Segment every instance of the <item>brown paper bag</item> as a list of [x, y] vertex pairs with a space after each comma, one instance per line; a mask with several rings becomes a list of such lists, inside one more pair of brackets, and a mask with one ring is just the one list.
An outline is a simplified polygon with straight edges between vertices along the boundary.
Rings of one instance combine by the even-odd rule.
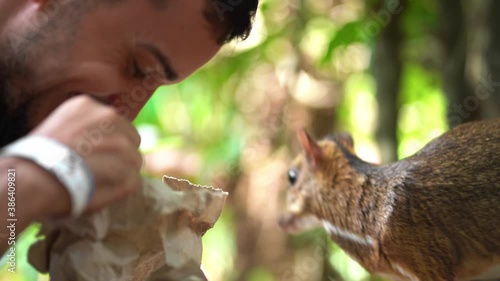
[[227, 193], [219, 189], [192, 184], [185, 180], [164, 176], [162, 184], [159, 180], [145, 180], [143, 190], [100, 212], [79, 218], [57, 223], [44, 223], [39, 234], [45, 237], [30, 248], [28, 260], [40, 272], [49, 272], [52, 281], [128, 281], [207, 280], [200, 268], [202, 251], [201, 236], [216, 223], [223, 208]]

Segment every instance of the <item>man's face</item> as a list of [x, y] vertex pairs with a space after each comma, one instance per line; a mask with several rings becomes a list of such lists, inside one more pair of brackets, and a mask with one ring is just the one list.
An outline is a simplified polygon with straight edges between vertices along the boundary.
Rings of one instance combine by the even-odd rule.
[[[24, 117], [29, 129], [39, 123], [64, 101], [77, 94], [90, 94], [105, 103], [113, 105], [123, 117], [133, 120], [158, 86], [181, 81], [212, 58], [220, 48], [212, 27], [203, 16], [208, 1], [204, 0], [69, 0], [59, 0], [35, 2], [25, 0], [9, 17], [0, 29], [0, 91], [4, 91], [0, 103], [19, 121]], [[9, 5], [4, 2], [0, 1], [0, 5]]]

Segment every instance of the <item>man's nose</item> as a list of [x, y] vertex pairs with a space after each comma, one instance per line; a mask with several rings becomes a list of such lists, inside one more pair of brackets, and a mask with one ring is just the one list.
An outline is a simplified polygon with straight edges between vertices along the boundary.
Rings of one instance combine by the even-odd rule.
[[145, 91], [139, 94], [133, 92], [129, 93], [124, 93], [117, 95], [112, 95], [110, 99], [110, 103], [117, 111], [120, 116], [130, 121], [132, 121], [136, 118], [139, 113], [151, 96], [152, 92]]

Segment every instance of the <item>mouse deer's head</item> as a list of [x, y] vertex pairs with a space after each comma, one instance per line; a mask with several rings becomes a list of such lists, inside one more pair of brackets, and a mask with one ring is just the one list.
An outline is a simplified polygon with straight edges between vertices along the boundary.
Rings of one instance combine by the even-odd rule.
[[351, 167], [347, 155], [354, 155], [353, 141], [350, 135], [346, 133], [337, 133], [317, 143], [304, 129], [298, 131], [298, 137], [303, 152], [296, 157], [288, 171], [289, 186], [287, 191], [287, 195], [285, 211], [279, 222], [280, 226], [287, 232], [297, 232], [322, 226], [322, 220], [328, 217], [331, 212], [332, 204], [340, 208], [344, 205], [346, 193], [350, 183]]

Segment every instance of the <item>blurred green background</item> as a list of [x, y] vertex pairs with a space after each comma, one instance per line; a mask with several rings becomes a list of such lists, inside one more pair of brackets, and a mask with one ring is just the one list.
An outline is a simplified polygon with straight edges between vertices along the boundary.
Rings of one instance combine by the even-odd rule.
[[[210, 280], [238, 280], [261, 281], [288, 280], [382, 280], [369, 275], [330, 241], [321, 229], [290, 237], [279, 229], [277, 223], [283, 204], [287, 165], [298, 151], [294, 130], [304, 127], [318, 138], [336, 130], [347, 130], [353, 135], [357, 152], [364, 160], [381, 163], [392, 161], [411, 155], [432, 139], [452, 126], [471, 120], [499, 116], [500, 100], [494, 81], [500, 81], [499, 32], [494, 15], [500, 14], [500, 1], [461, 1], [301, 0], [261, 0], [253, 32], [246, 41], [227, 45], [215, 59], [191, 77], [177, 85], [159, 88], [135, 122], [143, 138], [142, 145], [146, 161], [145, 174], [158, 177], [164, 174], [186, 178], [196, 183], [214, 185], [231, 193], [218, 224], [204, 236], [203, 268]], [[48, 276], [38, 275], [26, 261], [26, 250], [35, 239], [37, 226], [32, 226], [19, 238], [17, 274], [6, 273], [4, 258], [1, 263], [0, 281], [18, 281], [48, 280]]]

